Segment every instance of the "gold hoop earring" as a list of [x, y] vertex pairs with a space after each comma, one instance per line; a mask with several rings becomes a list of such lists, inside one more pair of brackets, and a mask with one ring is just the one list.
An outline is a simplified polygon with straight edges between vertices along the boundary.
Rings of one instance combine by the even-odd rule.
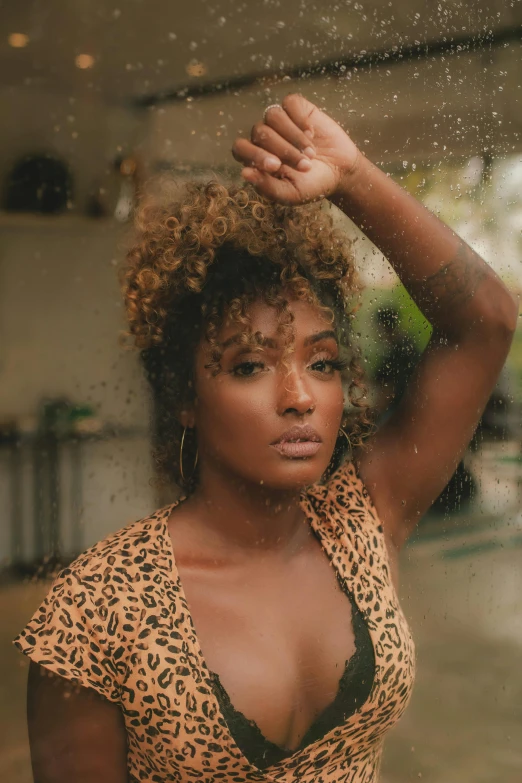
[[348, 435], [342, 427], [340, 427], [339, 430], [339, 434], [340, 434], [345, 437], [349, 448], [352, 449], [352, 445], [350, 439]]
[[179, 461], [180, 473], [183, 481], [186, 482], [190, 480], [194, 475], [196, 467], [198, 463], [198, 450], [196, 450], [196, 455], [194, 464], [191, 476], [187, 479], [188, 478], [184, 475], [183, 466], [183, 449], [186, 431], [188, 427], [184, 427], [180, 445], [180, 454]]

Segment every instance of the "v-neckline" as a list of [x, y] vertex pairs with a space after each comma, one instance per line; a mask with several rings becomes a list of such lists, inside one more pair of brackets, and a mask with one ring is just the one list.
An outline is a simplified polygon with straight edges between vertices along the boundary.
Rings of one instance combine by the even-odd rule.
[[[240, 758], [242, 762], [257, 774], [270, 777], [269, 770], [286, 763], [299, 754], [305, 751], [309, 753], [310, 749], [322, 742], [327, 741], [329, 737], [340, 730], [342, 726], [334, 727], [323, 736], [312, 742], [304, 748], [298, 748], [280, 761], [264, 769], [257, 768], [244, 754], [236, 742], [229, 728], [217, 696], [212, 686], [212, 676], [201, 647], [190, 608], [178, 568], [176, 564], [173, 541], [169, 531], [168, 524], [172, 511], [179, 506], [186, 500], [188, 496], [183, 496], [167, 507], [162, 522], [162, 534], [173, 568], [173, 575], [176, 579], [178, 591], [183, 602], [192, 632], [194, 649], [200, 665], [209, 696], [212, 700], [215, 713], [219, 715], [222, 723], [226, 726], [230, 744], [236, 757]], [[360, 605], [351, 580], [341, 574], [333, 556], [324, 544], [325, 534], [318, 523], [316, 512], [312, 510], [310, 500], [305, 491], [301, 495], [301, 503], [307, 521], [318, 540], [334, 571], [336, 577], [341, 583], [346, 580], [346, 590], [364, 617], [364, 611]], [[374, 689], [373, 685], [364, 703], [359, 706], [358, 710], [350, 715], [342, 725], [346, 727], [372, 700]], [[377, 647], [379, 640], [371, 625], [366, 624], [370, 637], [375, 661], [377, 661]], [[310, 732], [311, 726], [306, 733]]]
[[[268, 739], [254, 719], [249, 718], [240, 711], [235, 708], [227, 691], [224, 687], [218, 674], [210, 669], [210, 674], [214, 684], [218, 688], [225, 703], [232, 714], [239, 716], [242, 721], [251, 725], [253, 731], [257, 733], [261, 741], [281, 757], [280, 761], [284, 761], [309, 747], [315, 742], [321, 740], [328, 732], [326, 732], [315, 740], [306, 741], [309, 736], [313, 737], [319, 726], [325, 722], [334, 710], [338, 707], [339, 701], [344, 695], [345, 684], [348, 676], [359, 664], [362, 651], [356, 644], [356, 649], [350, 658], [345, 661], [345, 666], [339, 679], [334, 699], [330, 701], [313, 721], [304, 734], [298, 746], [294, 749], [287, 749]], [[355, 638], [357, 643], [357, 633], [356, 624], [362, 623], [370, 638], [370, 634], [354, 598], [352, 593], [340, 586], [349, 601], [352, 611], [352, 624]], [[359, 610], [360, 618], [355, 618], [354, 612]], [[373, 678], [375, 675], [375, 655], [374, 657]]]

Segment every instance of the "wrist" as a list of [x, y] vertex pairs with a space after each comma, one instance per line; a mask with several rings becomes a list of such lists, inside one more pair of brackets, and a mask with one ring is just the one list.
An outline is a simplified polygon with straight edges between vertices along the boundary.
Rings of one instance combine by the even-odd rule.
[[334, 193], [332, 194], [331, 199], [336, 204], [350, 195], [354, 188], [364, 177], [364, 172], [365, 164], [370, 163], [358, 147], [357, 153], [353, 162], [349, 165], [340, 169], [340, 175], [337, 187]]

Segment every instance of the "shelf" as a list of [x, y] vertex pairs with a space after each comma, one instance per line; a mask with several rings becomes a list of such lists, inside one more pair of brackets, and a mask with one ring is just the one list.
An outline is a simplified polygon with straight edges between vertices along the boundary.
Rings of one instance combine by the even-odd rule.
[[52, 432], [36, 432], [26, 433], [17, 431], [0, 433], [0, 447], [5, 446], [21, 444], [36, 444], [46, 441], [51, 441], [54, 443], [70, 443], [101, 442], [112, 439], [128, 439], [136, 437], [149, 437], [151, 432], [147, 429], [136, 427], [123, 427], [116, 425], [107, 425], [97, 432], [72, 432], [66, 435], [61, 435], [57, 437], [53, 436]]
[[106, 230], [112, 228], [121, 231], [127, 227], [129, 223], [121, 223], [110, 216], [97, 218], [93, 218], [77, 213], [50, 215], [27, 213], [20, 213], [0, 211], [0, 229], [11, 229], [16, 230], [20, 229], [55, 230], [75, 230], [89, 228], [89, 230], [98, 227]]

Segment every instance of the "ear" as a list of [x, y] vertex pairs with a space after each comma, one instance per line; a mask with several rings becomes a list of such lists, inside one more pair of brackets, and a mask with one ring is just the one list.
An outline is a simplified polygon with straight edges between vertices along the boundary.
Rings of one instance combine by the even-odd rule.
[[184, 428], [192, 429], [195, 425], [195, 412], [193, 404], [184, 406], [183, 410], [180, 411], [179, 416], [179, 420], [181, 424]]

